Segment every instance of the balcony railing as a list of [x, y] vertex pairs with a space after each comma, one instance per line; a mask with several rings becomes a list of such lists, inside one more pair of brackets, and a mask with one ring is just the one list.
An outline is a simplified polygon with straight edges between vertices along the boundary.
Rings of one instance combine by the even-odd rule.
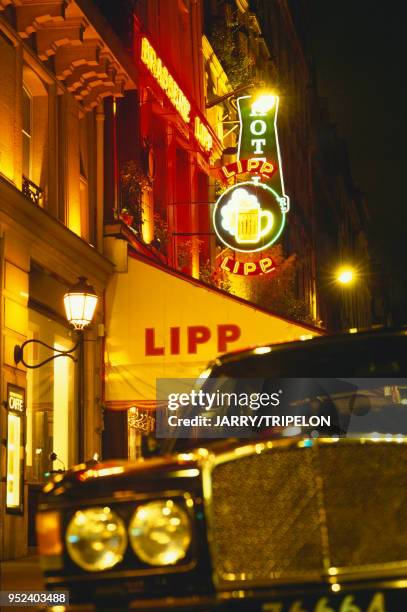
[[33, 182], [29, 179], [27, 177], [23, 176], [22, 194], [31, 201], [38, 206], [42, 206], [43, 194], [43, 190]]

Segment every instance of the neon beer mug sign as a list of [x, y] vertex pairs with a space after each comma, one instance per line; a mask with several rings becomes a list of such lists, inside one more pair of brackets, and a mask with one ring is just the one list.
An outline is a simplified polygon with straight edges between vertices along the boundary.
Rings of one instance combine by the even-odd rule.
[[271, 229], [273, 224], [273, 214], [268, 210], [263, 210], [258, 199], [255, 195], [250, 195], [246, 189], [239, 187], [234, 190], [227, 204], [223, 207], [221, 212], [222, 218], [222, 227], [233, 236], [238, 244], [257, 244], [262, 237], [267, 235]]
[[[235, 184], [224, 191], [216, 202], [213, 215], [213, 224], [218, 238], [231, 249], [242, 252], [259, 252], [269, 247], [278, 240], [284, 228], [286, 215], [289, 209], [289, 199], [285, 192], [277, 128], [277, 121], [279, 98], [270, 94], [265, 94], [259, 97], [245, 96], [237, 99], [240, 124], [237, 168], [235, 172], [230, 173], [230, 165], [221, 169], [221, 175], [236, 177], [241, 169], [251, 175], [251, 180]], [[266, 167], [268, 172], [263, 172]]]

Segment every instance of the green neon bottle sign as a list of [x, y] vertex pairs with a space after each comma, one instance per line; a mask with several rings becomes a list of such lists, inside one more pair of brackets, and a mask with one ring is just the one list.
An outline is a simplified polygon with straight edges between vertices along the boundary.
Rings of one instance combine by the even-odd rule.
[[285, 213], [289, 211], [289, 198], [285, 192], [282, 163], [278, 135], [277, 125], [279, 102], [279, 97], [271, 94], [264, 94], [258, 97], [250, 95], [240, 97], [237, 101], [240, 125], [240, 131], [238, 147], [238, 159], [256, 159], [260, 162], [269, 161], [277, 165], [277, 170], [270, 179], [264, 182], [277, 193]]
[[[227, 247], [240, 252], [259, 252], [269, 247], [279, 239], [285, 226], [286, 216], [289, 209], [289, 198], [285, 192], [277, 128], [278, 105], [279, 101], [278, 97], [270, 94], [264, 94], [258, 97], [247, 95], [237, 99], [240, 127], [237, 166], [244, 167], [251, 176], [251, 181], [239, 182], [225, 190], [216, 202], [213, 215], [214, 228], [218, 237]], [[232, 168], [228, 166], [222, 169], [225, 177]], [[233, 174], [237, 175], [240, 171], [238, 167]]]

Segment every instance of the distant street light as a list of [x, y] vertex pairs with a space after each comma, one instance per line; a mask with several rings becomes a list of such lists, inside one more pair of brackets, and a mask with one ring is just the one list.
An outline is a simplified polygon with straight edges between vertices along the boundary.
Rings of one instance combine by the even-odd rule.
[[356, 275], [354, 269], [349, 266], [345, 266], [347, 267], [342, 267], [337, 271], [336, 278], [337, 282], [341, 284], [342, 285], [350, 285], [354, 283]]

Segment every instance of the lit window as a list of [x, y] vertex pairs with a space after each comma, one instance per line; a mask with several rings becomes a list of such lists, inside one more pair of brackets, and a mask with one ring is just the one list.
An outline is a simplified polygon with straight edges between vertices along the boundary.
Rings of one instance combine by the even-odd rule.
[[30, 178], [31, 170], [31, 150], [32, 128], [32, 98], [25, 87], [23, 90], [23, 121], [22, 125], [23, 147], [23, 175], [28, 178]]

